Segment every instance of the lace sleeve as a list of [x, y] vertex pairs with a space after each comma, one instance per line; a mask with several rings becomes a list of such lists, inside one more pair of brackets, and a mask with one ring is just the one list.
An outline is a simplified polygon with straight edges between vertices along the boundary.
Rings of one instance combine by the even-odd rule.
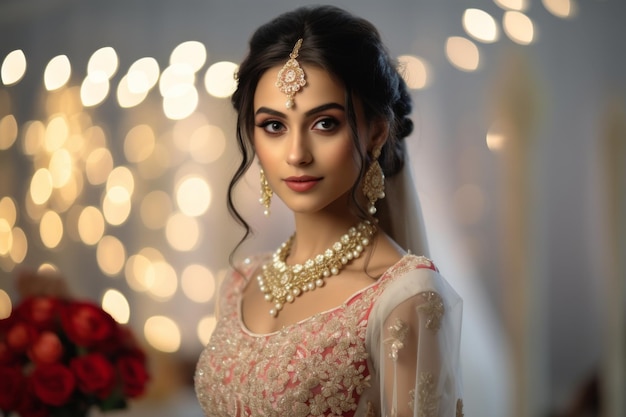
[[462, 303], [461, 299], [437, 272], [423, 267], [409, 272], [394, 280], [385, 290], [372, 310], [368, 332], [372, 364], [376, 374], [376, 384], [380, 394], [380, 406], [383, 416], [444, 417], [462, 417], [461, 383], [459, 355]]

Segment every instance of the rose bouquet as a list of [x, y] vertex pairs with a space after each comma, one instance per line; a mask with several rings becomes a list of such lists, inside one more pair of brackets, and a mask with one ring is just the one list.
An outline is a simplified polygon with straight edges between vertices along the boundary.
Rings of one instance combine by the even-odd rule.
[[85, 416], [92, 407], [97, 407], [104, 411], [126, 408], [128, 399], [140, 396], [144, 391], [149, 378], [146, 366], [146, 357], [128, 328], [117, 323], [111, 316], [98, 306], [88, 301], [69, 300], [56, 297], [40, 296], [27, 298], [15, 308], [9, 318], [0, 320], [0, 409], [6, 417], [14, 412], [23, 417], [63, 417]]

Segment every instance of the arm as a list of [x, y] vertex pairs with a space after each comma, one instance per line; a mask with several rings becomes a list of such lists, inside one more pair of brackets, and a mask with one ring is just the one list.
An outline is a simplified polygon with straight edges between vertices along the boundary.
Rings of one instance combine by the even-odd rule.
[[379, 381], [382, 415], [402, 417], [408, 416], [421, 417], [453, 417], [462, 415], [461, 382], [459, 359], [460, 328], [462, 303], [460, 299], [437, 272], [427, 269], [418, 269], [400, 277], [384, 291], [370, 319], [378, 322], [380, 337], [374, 343], [378, 345], [375, 360]]

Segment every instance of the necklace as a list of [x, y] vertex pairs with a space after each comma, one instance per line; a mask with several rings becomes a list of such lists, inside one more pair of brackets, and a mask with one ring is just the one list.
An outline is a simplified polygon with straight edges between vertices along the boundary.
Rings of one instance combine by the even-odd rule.
[[276, 317], [286, 302], [292, 302], [304, 292], [311, 291], [324, 285], [324, 279], [339, 274], [341, 269], [352, 260], [358, 258], [369, 244], [371, 237], [376, 233], [376, 227], [368, 221], [364, 221], [352, 228], [322, 254], [318, 254], [313, 258], [306, 260], [303, 264], [287, 265], [285, 261], [291, 250], [295, 234], [282, 244], [273, 255], [272, 260], [263, 266], [261, 274], [257, 278], [260, 290], [264, 293], [265, 300], [275, 305], [269, 311], [271, 316]]

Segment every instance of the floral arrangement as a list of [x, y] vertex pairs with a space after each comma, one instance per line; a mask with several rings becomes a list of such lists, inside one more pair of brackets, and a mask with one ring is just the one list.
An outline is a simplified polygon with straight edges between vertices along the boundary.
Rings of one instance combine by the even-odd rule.
[[104, 411], [126, 408], [128, 399], [138, 397], [144, 393], [149, 378], [146, 366], [146, 357], [128, 328], [117, 323], [111, 316], [98, 306], [88, 301], [71, 300], [52, 296], [28, 297], [17, 306], [9, 317], [0, 321], [0, 409], [5, 417], [14, 412], [23, 417], [66, 417], [85, 416], [94, 405]]

